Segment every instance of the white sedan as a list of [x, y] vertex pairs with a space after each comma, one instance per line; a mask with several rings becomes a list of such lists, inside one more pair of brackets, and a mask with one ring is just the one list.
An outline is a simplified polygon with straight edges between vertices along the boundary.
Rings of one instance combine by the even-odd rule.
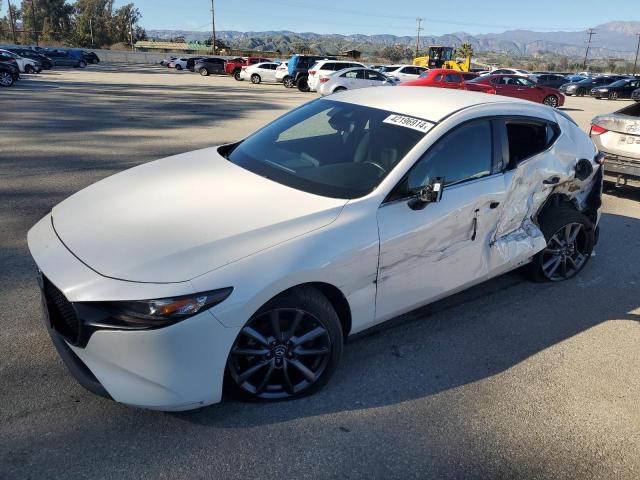
[[262, 82], [276, 82], [276, 70], [279, 64], [274, 62], [262, 62], [248, 66], [243, 66], [240, 73], [241, 80], [250, 80], [253, 84], [258, 84]]
[[407, 87], [388, 89], [383, 96], [378, 89], [361, 89], [314, 100], [290, 112], [241, 141], [150, 162], [108, 177], [61, 202], [28, 232], [28, 246], [38, 267], [47, 329], [71, 373], [89, 390], [123, 403], [160, 410], [188, 410], [220, 401], [226, 371], [229, 387], [252, 399], [287, 399], [312, 393], [326, 383], [337, 367], [347, 336], [528, 263], [535, 279], [558, 281], [573, 277], [587, 264], [597, 238], [602, 180], [601, 159], [590, 140], [564, 113], [531, 102], [467, 91]]
[[415, 80], [421, 76], [424, 72], [428, 70], [427, 68], [418, 66], [410, 65], [401, 65], [389, 65], [381, 67], [379, 71], [387, 76], [392, 78], [400, 82]]
[[317, 89], [320, 94], [324, 96], [341, 91], [380, 86], [391, 86], [396, 85], [396, 81], [373, 69], [358, 67], [344, 69], [327, 75], [320, 76], [318, 80], [319, 87]]

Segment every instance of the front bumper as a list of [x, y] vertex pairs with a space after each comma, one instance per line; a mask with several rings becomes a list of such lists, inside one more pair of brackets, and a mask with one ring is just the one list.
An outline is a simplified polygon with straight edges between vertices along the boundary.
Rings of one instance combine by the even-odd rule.
[[[167, 411], [193, 409], [221, 401], [224, 375], [228, 353], [241, 327], [224, 327], [209, 310], [169, 326], [152, 330], [97, 330], [92, 333], [85, 347], [77, 346], [67, 331], [54, 321], [49, 313], [52, 304], [44, 301], [46, 325], [55, 346], [71, 373], [84, 387], [93, 392], [133, 406]], [[128, 292], [137, 291], [134, 295], [139, 298], [157, 298], [166, 296], [166, 288], [171, 285], [176, 289], [178, 284], [160, 284], [157, 294], [140, 290], [147, 285], [105, 278], [94, 272], [75, 258], [57, 238], [48, 215], [29, 231], [28, 241], [30, 250], [39, 268], [52, 284], [59, 289], [76, 312], [76, 302], [99, 300], [129, 299]]]

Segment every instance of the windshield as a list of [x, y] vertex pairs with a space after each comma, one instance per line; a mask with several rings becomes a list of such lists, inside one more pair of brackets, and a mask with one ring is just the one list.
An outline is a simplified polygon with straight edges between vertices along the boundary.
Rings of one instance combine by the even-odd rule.
[[385, 73], [392, 72], [397, 70], [401, 67], [397, 66], [381, 66], [379, 70], [380, 72]]
[[612, 87], [621, 87], [626, 85], [629, 81], [630, 80], [618, 80], [607, 86]]
[[282, 184], [317, 195], [348, 199], [361, 197], [372, 191], [398, 163], [423, 137], [432, 124], [424, 120], [398, 115], [392, 112], [341, 102], [320, 99], [309, 103], [285, 115], [257, 132], [228, 151], [220, 151], [228, 160], [248, 170]]

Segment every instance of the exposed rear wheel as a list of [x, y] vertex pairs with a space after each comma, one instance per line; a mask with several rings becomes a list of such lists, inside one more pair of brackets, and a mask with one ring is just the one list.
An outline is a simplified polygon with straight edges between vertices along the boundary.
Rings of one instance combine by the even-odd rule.
[[342, 331], [338, 316], [327, 298], [314, 288], [306, 287], [286, 293], [271, 300], [250, 319], [240, 332], [230, 352], [227, 364], [229, 375], [235, 389], [243, 396], [250, 399], [275, 400], [294, 398], [313, 393], [326, 384], [336, 367], [342, 352]]
[[308, 77], [304, 76], [301, 76], [297, 81], [297, 86], [299, 91], [304, 92], [309, 92], [310, 90], [308, 83]]
[[558, 105], [558, 101], [557, 97], [553, 95], [548, 95], [550, 96], [545, 97], [543, 101], [544, 104], [553, 108], [556, 108]]
[[573, 277], [584, 268], [590, 257], [594, 246], [595, 239], [593, 226], [590, 220], [580, 212], [568, 206], [562, 206], [555, 209], [549, 210], [539, 219], [542, 231], [547, 241], [547, 247], [535, 256], [531, 266], [534, 279], [540, 281], [562, 281]]
[[254, 84], [259, 84], [261, 81], [261, 77], [257, 74], [252, 74], [250, 78], [251, 78], [251, 82]]
[[0, 86], [4, 87], [8, 87], [12, 85], [14, 82], [13, 75], [9, 72], [3, 71], [1, 72], [0, 73]]
[[290, 76], [286, 76], [283, 80], [283, 85], [287, 88], [293, 88], [295, 85], [295, 83], [292, 77]]

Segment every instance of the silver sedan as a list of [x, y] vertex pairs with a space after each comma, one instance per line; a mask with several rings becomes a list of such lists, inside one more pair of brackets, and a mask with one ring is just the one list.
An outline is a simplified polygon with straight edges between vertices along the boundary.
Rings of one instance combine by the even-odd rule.
[[369, 87], [384, 86], [391, 86], [396, 85], [396, 81], [377, 71], [372, 69], [359, 67], [353, 67], [341, 70], [320, 77], [319, 82], [318, 92], [323, 96], [329, 95], [336, 92], [346, 90], [351, 90]]

